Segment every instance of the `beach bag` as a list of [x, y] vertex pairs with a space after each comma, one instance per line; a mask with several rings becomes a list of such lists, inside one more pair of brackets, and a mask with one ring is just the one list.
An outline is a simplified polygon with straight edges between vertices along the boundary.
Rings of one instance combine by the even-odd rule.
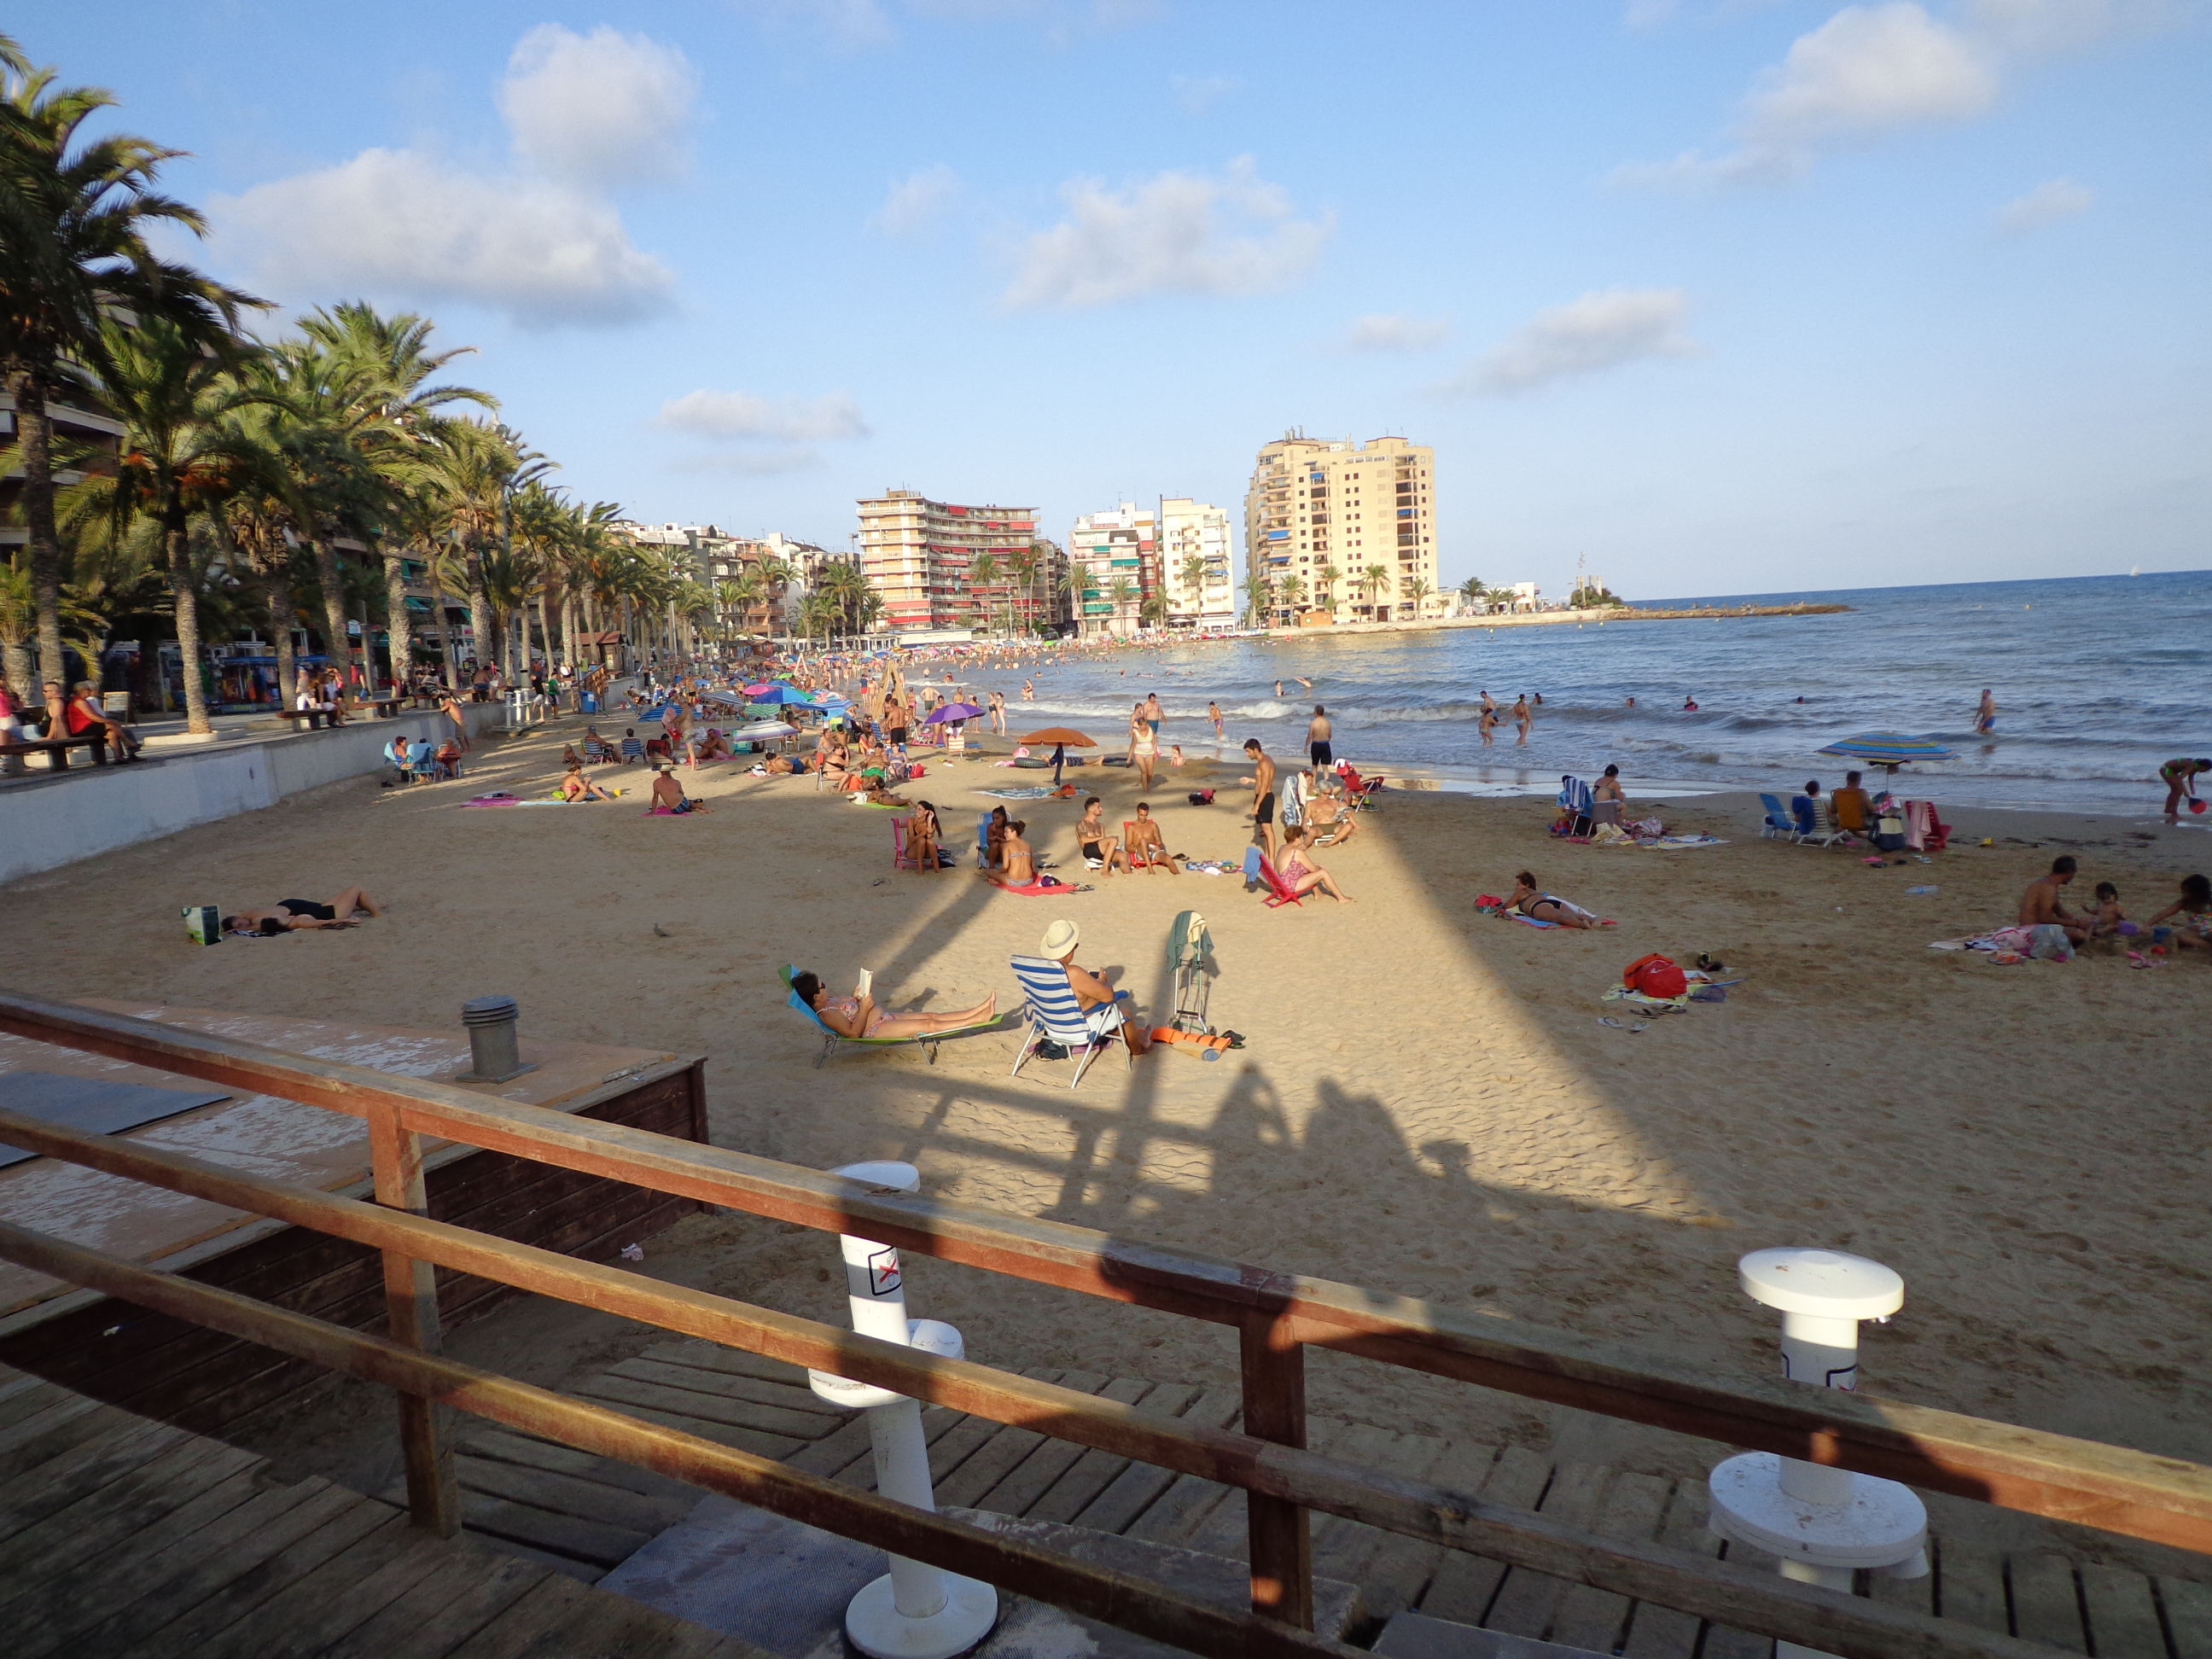
[[2061, 963], [2072, 960], [2075, 953], [2063, 927], [2055, 924], [2038, 924], [2032, 929], [2033, 942], [2027, 954], [2034, 958]]
[[1686, 972], [1671, 959], [1654, 952], [1636, 960], [1623, 971], [1623, 984], [1629, 989], [1657, 1000], [1670, 1000], [1683, 995], [1687, 988]]
[[1874, 842], [1878, 848], [1886, 852], [1901, 851], [1906, 844], [1905, 822], [1894, 810], [1891, 809], [1884, 811], [1877, 819]]
[[1194, 806], [1212, 805], [1215, 798], [1215, 791], [1210, 788], [1188, 793], [1188, 803]]

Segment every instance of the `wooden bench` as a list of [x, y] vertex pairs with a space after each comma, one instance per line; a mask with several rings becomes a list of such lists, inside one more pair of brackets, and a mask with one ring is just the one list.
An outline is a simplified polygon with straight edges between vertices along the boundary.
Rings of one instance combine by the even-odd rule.
[[375, 718], [383, 719], [396, 718], [410, 699], [404, 696], [391, 696], [383, 698], [357, 700], [355, 706], [374, 709]]
[[26, 756], [42, 752], [49, 757], [48, 769], [58, 771], [69, 769], [68, 750], [76, 746], [88, 748], [94, 766], [104, 766], [108, 763], [107, 741], [104, 733], [88, 733], [59, 738], [31, 738], [0, 744], [0, 756]]
[[276, 711], [281, 717], [297, 724], [303, 721], [307, 729], [321, 729], [328, 723], [332, 723], [332, 717], [329, 711], [319, 709], [289, 709]]

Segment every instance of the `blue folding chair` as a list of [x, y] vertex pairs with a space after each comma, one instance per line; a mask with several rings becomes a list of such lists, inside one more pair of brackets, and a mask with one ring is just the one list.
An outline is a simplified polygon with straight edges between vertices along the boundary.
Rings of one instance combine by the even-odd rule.
[[1802, 833], [1797, 819], [1776, 794], [1762, 793], [1759, 797], [1765, 813], [1760, 832], [1763, 838], [1782, 838], [1796, 842]]
[[[1127, 1018], [1121, 1004], [1130, 994], [1119, 991], [1115, 1003], [1085, 1011], [1080, 1006], [1061, 963], [1049, 958], [1015, 956], [1010, 963], [1023, 989], [1030, 1030], [1009, 1075], [1016, 1075], [1042, 1041], [1050, 1040], [1066, 1048], [1077, 1063], [1070, 1090], [1078, 1087], [1087, 1066], [1098, 1050], [1115, 1042]], [[1133, 1066], [1133, 1052], [1127, 1064]]]

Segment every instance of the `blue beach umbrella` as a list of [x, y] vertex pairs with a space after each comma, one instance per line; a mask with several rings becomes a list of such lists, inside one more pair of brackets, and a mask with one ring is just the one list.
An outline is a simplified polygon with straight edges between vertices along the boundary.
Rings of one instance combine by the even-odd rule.
[[1952, 758], [1953, 752], [1933, 740], [1921, 737], [1888, 732], [1863, 732], [1821, 748], [1818, 753], [1863, 761], [1882, 766], [1893, 776], [1899, 766], [1913, 762]]

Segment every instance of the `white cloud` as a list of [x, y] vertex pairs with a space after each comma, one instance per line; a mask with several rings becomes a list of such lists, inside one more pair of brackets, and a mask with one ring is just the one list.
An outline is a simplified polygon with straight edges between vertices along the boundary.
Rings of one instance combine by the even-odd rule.
[[454, 298], [502, 311], [526, 325], [623, 323], [651, 314], [668, 304], [675, 279], [665, 265], [632, 244], [614, 207], [602, 199], [559, 183], [471, 173], [418, 151], [371, 149], [336, 167], [269, 182], [211, 204], [224, 242], [243, 246], [261, 286], [276, 294], [389, 295], [431, 301]]
[[1911, 0], [1891, 0], [1887, 4], [1847, 7], [1793, 43], [1782, 64], [1766, 73], [1748, 102], [1744, 131], [1749, 149], [1783, 148], [1832, 138], [1881, 134], [1906, 126], [1965, 118], [1984, 112], [1996, 101], [1999, 79], [1984, 46], [1937, 21]]
[[673, 179], [690, 166], [689, 130], [698, 78], [682, 52], [640, 35], [624, 35], [605, 25], [582, 36], [556, 24], [542, 24], [528, 31], [516, 45], [498, 94], [498, 105], [512, 133], [515, 151], [525, 165], [549, 177], [592, 185]]
[[872, 228], [885, 236], [900, 239], [921, 236], [934, 227], [957, 198], [961, 186], [957, 173], [948, 166], [941, 163], [918, 171], [892, 184], [882, 205], [870, 221]]
[[624, 324], [664, 309], [671, 301], [675, 277], [659, 260], [635, 246], [605, 188], [615, 183], [673, 178], [688, 165], [687, 131], [697, 82], [681, 52], [603, 27], [586, 37], [547, 24], [522, 36], [496, 96], [511, 135], [515, 166], [471, 169], [426, 149], [369, 149], [336, 166], [262, 184], [210, 204], [219, 238], [234, 247], [265, 289], [310, 298], [392, 297], [410, 301], [465, 301], [505, 313], [524, 325]]
[[1568, 304], [1541, 311], [1445, 391], [1510, 393], [1529, 391], [1557, 380], [1618, 367], [1643, 358], [1696, 356], [1701, 349], [1681, 331], [1688, 303], [1683, 290], [1613, 289], [1587, 293]]
[[[1804, 173], [1823, 144], [1879, 137], [1914, 126], [1972, 118], [1992, 108], [2001, 91], [2001, 52], [1990, 37], [1938, 21], [1914, 0], [1884, 0], [1883, 3], [1848, 5], [1793, 42], [1782, 62], [1762, 71], [1744, 102], [1736, 148], [1714, 156], [1692, 149], [1665, 163], [1632, 164], [1616, 170], [1610, 181], [1619, 185], [1674, 188], [1786, 182]], [[1993, 3], [2051, 4], [2054, 0], [1993, 0]]]
[[1242, 89], [1243, 82], [1235, 77], [1220, 76], [1191, 76], [1177, 74], [1170, 76], [1170, 88], [1175, 102], [1184, 113], [1194, 118], [1205, 115], [1218, 103]]
[[1420, 319], [1400, 313], [1365, 314], [1355, 319], [1348, 341], [1352, 349], [1365, 350], [1415, 350], [1431, 348], [1441, 343], [1449, 332], [1449, 324], [1443, 319]]
[[1062, 188], [1069, 217], [1026, 240], [1013, 280], [1002, 298], [1009, 307], [1081, 308], [1161, 294], [1250, 295], [1279, 289], [1310, 270], [1334, 229], [1334, 216], [1297, 220], [1285, 191], [1258, 179], [1251, 157], [1234, 161], [1222, 178], [1168, 170], [1117, 192], [1095, 179], [1074, 179]]
[[2068, 177], [2061, 177], [2045, 182], [2002, 206], [1991, 217], [1991, 228], [1996, 236], [2018, 238], [2087, 210], [2094, 204], [2094, 191]]
[[666, 401], [655, 418], [657, 425], [703, 437], [797, 443], [866, 436], [870, 430], [857, 404], [848, 396], [835, 393], [810, 402], [787, 400], [780, 404], [745, 392], [699, 390]]

